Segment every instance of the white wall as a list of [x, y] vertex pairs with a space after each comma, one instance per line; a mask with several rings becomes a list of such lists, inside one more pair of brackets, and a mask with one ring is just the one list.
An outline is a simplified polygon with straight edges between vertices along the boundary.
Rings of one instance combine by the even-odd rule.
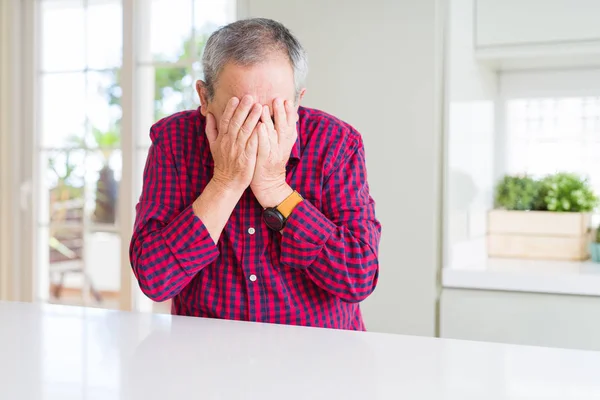
[[445, 265], [453, 265], [469, 263], [486, 257], [485, 250], [486, 216], [493, 203], [493, 188], [496, 177], [494, 148], [498, 148], [495, 133], [495, 103], [497, 95], [497, 77], [495, 73], [477, 63], [474, 57], [473, 36], [473, 20], [474, 0], [449, 0], [449, 12], [446, 78], [447, 119], [446, 134], [446, 171], [445, 193], [446, 218]]
[[367, 153], [369, 180], [383, 229], [380, 257], [381, 266], [380, 283], [374, 294], [362, 306], [368, 330], [424, 335], [433, 335], [435, 331], [437, 287], [436, 278], [439, 263], [441, 146], [441, 63], [440, 30], [442, 14], [439, 0], [327, 0], [240, 0], [240, 16], [260, 16], [279, 20], [296, 33], [308, 51], [311, 68], [305, 105], [322, 109], [350, 122], [363, 134]]

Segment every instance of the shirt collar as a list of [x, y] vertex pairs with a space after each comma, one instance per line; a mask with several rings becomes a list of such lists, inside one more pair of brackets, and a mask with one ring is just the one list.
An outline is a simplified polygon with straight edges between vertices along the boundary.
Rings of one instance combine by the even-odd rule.
[[[202, 151], [203, 165], [213, 167], [214, 163], [212, 155], [210, 151], [210, 147], [205, 131], [206, 122], [206, 118], [202, 115], [199, 107], [197, 111], [200, 122], [198, 129], [199, 134], [200, 138], [200, 144]], [[292, 163], [296, 163], [300, 160], [301, 156], [300, 126], [299, 121], [297, 124], [298, 137], [290, 153], [290, 159], [288, 164]]]

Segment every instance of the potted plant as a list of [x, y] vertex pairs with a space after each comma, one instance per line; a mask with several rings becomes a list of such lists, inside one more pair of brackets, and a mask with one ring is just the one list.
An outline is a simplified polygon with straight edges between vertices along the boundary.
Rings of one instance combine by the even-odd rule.
[[95, 210], [93, 216], [95, 222], [103, 224], [113, 224], [116, 220], [118, 185], [114, 175], [114, 172], [109, 163], [112, 153], [120, 144], [120, 136], [116, 127], [107, 131], [103, 131], [93, 128], [93, 135], [95, 142], [95, 146], [100, 150], [103, 160], [103, 166], [100, 170], [96, 188]]
[[488, 215], [488, 254], [492, 257], [501, 257], [570, 260], [583, 260], [589, 257], [588, 248], [591, 217], [590, 213], [598, 204], [598, 198], [590, 188], [588, 181], [575, 174], [567, 173], [558, 173], [539, 180], [525, 176], [505, 176], [496, 187], [495, 208]]

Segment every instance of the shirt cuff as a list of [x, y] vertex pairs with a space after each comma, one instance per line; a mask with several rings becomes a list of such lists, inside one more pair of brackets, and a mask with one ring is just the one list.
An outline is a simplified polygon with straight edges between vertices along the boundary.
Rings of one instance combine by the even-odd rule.
[[305, 199], [294, 209], [287, 221], [283, 233], [282, 241], [281, 258], [282, 263], [295, 268], [304, 269], [308, 268], [316, 258], [325, 244], [337, 227], [334, 223], [329, 220], [324, 214], [311, 203]]
[[197, 217], [193, 211], [192, 204], [186, 208], [165, 227], [162, 231], [163, 237], [172, 254], [176, 257], [186, 274], [193, 275], [217, 257], [219, 253], [218, 249], [202, 221]]

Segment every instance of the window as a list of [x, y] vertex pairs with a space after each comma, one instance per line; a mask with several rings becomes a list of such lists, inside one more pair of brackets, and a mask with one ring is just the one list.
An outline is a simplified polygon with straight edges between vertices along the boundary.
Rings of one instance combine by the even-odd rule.
[[506, 122], [507, 151], [505, 157], [507, 172], [511, 174], [527, 174], [541, 176], [561, 171], [574, 172], [589, 178], [594, 190], [600, 194], [600, 94], [599, 96], [508, 99], [506, 106]]
[[[207, 39], [216, 28], [234, 20], [236, 0], [34, 0], [39, 22], [36, 47], [39, 58], [37, 73], [37, 131], [34, 137], [36, 174], [35, 178], [36, 266], [36, 299], [113, 308], [119, 307], [119, 293], [124, 282], [120, 281], [123, 269], [129, 270], [129, 265], [121, 265], [122, 246], [128, 246], [130, 230], [124, 231], [118, 206], [120, 194], [131, 190], [136, 201], [141, 191], [143, 169], [149, 145], [149, 128], [157, 120], [178, 111], [198, 107], [194, 83], [201, 75], [201, 55]], [[124, 73], [123, 46], [125, 42], [133, 43], [132, 73]], [[125, 92], [135, 87], [133, 107], [121, 104]], [[132, 187], [120, 187], [121, 177], [132, 173], [135, 178]], [[128, 132], [121, 127], [125, 116], [134, 121], [135, 132]], [[124, 19], [124, 11], [134, 4], [136, 8], [132, 19]], [[128, 38], [131, 26], [139, 29]], [[122, 140], [132, 134], [134, 140]], [[129, 220], [134, 213], [127, 209]]]
[[[493, 207], [495, 186], [504, 174], [526, 174], [539, 177], [558, 172], [573, 172], [587, 178], [596, 194], [600, 195], [600, 69], [507, 71], [500, 72], [480, 82], [485, 90], [473, 93], [455, 84], [459, 94], [451, 94], [448, 109], [446, 175], [446, 208], [444, 265], [451, 268], [482, 267], [488, 264], [487, 244], [488, 214]], [[592, 217], [592, 225], [597, 226], [600, 222], [600, 212]]]
[[195, 81], [202, 78], [201, 56], [205, 43], [212, 32], [218, 27], [233, 21], [235, 16], [235, 0], [153, 0], [150, 6], [138, 1], [138, 13], [143, 20], [138, 35], [146, 46], [138, 46], [137, 65], [137, 76], [138, 124], [136, 180], [136, 197], [141, 193], [142, 177], [147, 152], [150, 146], [149, 129], [153, 122], [180, 110], [196, 108], [199, 104], [195, 90]]
[[40, 121], [37, 141], [38, 189], [39, 196], [37, 215], [38, 255], [38, 297], [55, 301], [68, 302], [97, 303], [109, 307], [118, 307], [118, 297], [114, 295], [120, 289], [120, 253], [121, 239], [117, 226], [117, 202], [122, 160], [120, 123], [122, 110], [114, 94], [120, 92], [118, 81], [122, 51], [122, 5], [120, 0], [58, 1], [44, 0], [39, 2], [40, 22], [40, 63], [39, 67]]

